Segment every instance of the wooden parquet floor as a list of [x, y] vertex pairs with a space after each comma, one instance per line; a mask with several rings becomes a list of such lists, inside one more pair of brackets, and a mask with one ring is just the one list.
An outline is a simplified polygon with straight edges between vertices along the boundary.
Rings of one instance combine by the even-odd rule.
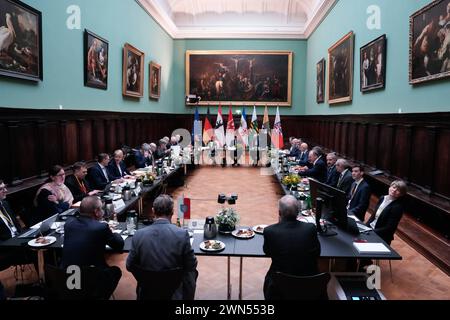
[[[241, 218], [240, 225], [271, 224], [276, 223], [278, 219], [277, 202], [281, 196], [281, 190], [273, 176], [261, 175], [259, 168], [243, 167], [232, 168], [210, 167], [206, 166], [191, 172], [184, 186], [172, 191], [174, 199], [183, 194], [191, 199], [191, 216], [195, 219], [203, 219], [207, 216], [214, 216], [221, 205], [217, 203], [217, 194], [222, 193], [229, 194], [238, 193], [238, 199], [235, 207]], [[381, 261], [382, 275], [382, 286], [381, 290], [388, 299], [413, 300], [419, 299], [430, 300], [450, 299], [450, 278], [444, 273], [398, 237], [392, 242], [392, 247], [402, 256], [404, 260], [392, 262], [394, 282], [391, 282], [388, 261]], [[222, 300], [226, 299], [227, 258], [217, 257], [198, 257], [198, 265], [199, 277], [197, 282], [196, 299], [203, 300]], [[270, 265], [270, 259], [264, 258], [244, 258], [243, 263], [243, 299], [248, 300], [263, 299], [263, 284], [265, 275]], [[108, 263], [122, 268], [123, 275], [114, 295], [117, 300], [124, 300], [135, 299], [135, 289], [136, 283], [133, 277], [125, 268], [126, 254], [116, 254], [108, 257]], [[231, 269], [232, 299], [238, 299], [239, 271], [239, 258], [231, 258]], [[0, 280], [6, 285], [9, 294], [14, 281], [11, 268], [0, 273]]]

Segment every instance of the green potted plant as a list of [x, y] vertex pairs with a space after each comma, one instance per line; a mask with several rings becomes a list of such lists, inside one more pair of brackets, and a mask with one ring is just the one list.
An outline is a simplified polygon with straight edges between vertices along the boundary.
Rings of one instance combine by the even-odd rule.
[[218, 213], [215, 218], [215, 221], [218, 226], [218, 228], [219, 232], [224, 233], [229, 233], [233, 231], [235, 229], [236, 225], [239, 221], [239, 216], [237, 212], [232, 208], [223, 208]]

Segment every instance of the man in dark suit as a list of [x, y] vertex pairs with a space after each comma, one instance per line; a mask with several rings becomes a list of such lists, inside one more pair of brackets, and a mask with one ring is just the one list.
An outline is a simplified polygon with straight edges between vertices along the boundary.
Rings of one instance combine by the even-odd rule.
[[381, 197], [376, 207], [373, 215], [368, 219], [367, 225], [373, 228], [376, 233], [389, 245], [394, 238], [394, 234], [400, 221], [404, 211], [404, 197], [407, 192], [407, 187], [405, 181], [397, 180], [391, 183], [388, 195]]
[[332, 186], [332, 187], [336, 187], [338, 182], [339, 176], [339, 172], [337, 172], [336, 167], [337, 156], [335, 152], [331, 152], [326, 155], [327, 164], [327, 177], [326, 184]]
[[124, 157], [123, 152], [121, 149], [117, 149], [119, 150], [115, 150], [113, 154], [113, 158], [108, 165], [107, 169], [109, 176], [112, 180], [122, 179], [123, 178], [131, 175], [131, 174], [126, 167], [126, 166], [123, 160]]
[[[9, 239], [18, 235], [22, 230], [21, 226], [19, 222], [6, 201], [7, 190], [6, 186], [0, 178], [0, 241], [5, 241]], [[22, 249], [11, 251], [3, 249], [0, 253], [0, 271], [6, 269], [12, 265], [27, 264], [33, 261], [29, 256], [27, 250]]]
[[150, 148], [151, 150], [151, 146], [147, 143], [143, 143], [139, 151], [138, 149], [135, 153], [135, 165], [136, 169], [143, 168], [148, 167], [146, 166], [152, 165], [151, 153]]
[[353, 180], [350, 168], [350, 166], [347, 160], [343, 159], [338, 159], [336, 162], [336, 170], [339, 174], [338, 179], [336, 186], [336, 188], [341, 190], [345, 192], [348, 197], [351, 189], [352, 184], [354, 180]]
[[85, 178], [88, 171], [85, 162], [76, 162], [72, 167], [73, 171], [73, 175], [70, 176], [65, 179], [64, 184], [68, 187], [72, 194], [74, 199], [73, 202], [74, 203], [80, 202], [84, 197], [89, 196], [96, 195], [100, 190], [92, 190], [88, 182]]
[[265, 278], [264, 287], [264, 295], [266, 300], [277, 299], [279, 296], [273, 286], [272, 275], [276, 272], [282, 272], [288, 274], [299, 276], [303, 276], [314, 275], [318, 273], [318, 260], [321, 250], [316, 228], [313, 224], [305, 223], [296, 220], [299, 211], [297, 199], [295, 197], [288, 195], [279, 200], [279, 218], [280, 222], [264, 229], [264, 242], [263, 249], [265, 254], [272, 259], [272, 263], [268, 272]]
[[115, 266], [109, 267], [105, 260], [105, 246], [108, 245], [114, 250], [119, 251], [123, 249], [124, 241], [120, 235], [112, 232], [108, 225], [98, 221], [103, 217], [102, 202], [97, 196], [88, 196], [82, 200], [80, 207], [80, 215], [69, 219], [64, 226], [64, 244], [61, 265], [64, 269], [72, 265], [83, 267], [94, 266], [99, 268], [103, 271], [104, 279], [101, 280], [104, 291], [104, 298], [108, 299], [115, 289], [122, 275], [120, 268]]
[[295, 157], [297, 159], [299, 157], [300, 151], [300, 140], [294, 138], [292, 141], [292, 146], [290, 150], [289, 151], [288, 157]]
[[91, 188], [97, 190], [104, 190], [106, 186], [112, 179], [107, 171], [107, 167], [110, 160], [110, 156], [105, 153], [100, 153], [97, 157], [97, 162], [94, 166], [90, 168], [88, 175], [88, 179], [90, 183]]
[[319, 156], [319, 151], [316, 149], [314, 149], [309, 152], [309, 163], [310, 168], [306, 167], [306, 166], [301, 168], [299, 172], [299, 175], [313, 178], [319, 181], [324, 183], [326, 181], [327, 175], [327, 170], [325, 162], [323, 161], [321, 156]]
[[141, 269], [155, 271], [159, 271], [177, 268], [182, 268], [184, 272], [182, 284], [175, 292], [173, 299], [193, 300], [195, 295], [196, 281], [198, 275], [197, 268], [197, 260], [192, 249], [187, 231], [176, 226], [171, 223], [171, 219], [173, 214], [173, 200], [167, 195], [161, 195], [153, 202], [153, 211], [157, 220], [153, 224], [143, 229], [138, 230], [133, 237], [132, 242], [132, 246], [127, 259], [126, 266], [128, 271], [133, 272], [136, 268]]
[[364, 171], [363, 167], [361, 165], [357, 165], [352, 167], [352, 178], [354, 179], [349, 196], [350, 197], [349, 202], [347, 207], [349, 215], [353, 215], [357, 217], [360, 221], [364, 222], [367, 209], [369, 205], [370, 197], [371, 193], [370, 188], [367, 182], [363, 179]]
[[299, 147], [299, 153], [296, 159], [299, 165], [304, 166], [308, 164], [309, 154], [309, 148], [308, 144], [304, 143], [301, 143]]

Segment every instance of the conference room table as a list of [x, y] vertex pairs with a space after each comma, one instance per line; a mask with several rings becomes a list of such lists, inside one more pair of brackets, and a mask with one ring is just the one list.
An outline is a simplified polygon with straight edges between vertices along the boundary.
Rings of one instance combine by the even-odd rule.
[[[5, 241], [0, 241], [0, 250], [11, 250], [27, 248], [31, 250], [36, 251], [38, 263], [38, 277], [41, 282], [45, 282], [44, 266], [45, 262], [44, 251], [53, 251], [55, 254], [62, 249], [65, 236], [54, 229], [47, 235], [56, 237], [56, 241], [52, 244], [40, 247], [32, 247], [27, 244], [30, 240], [34, 239], [35, 235], [28, 237], [21, 237], [23, 234], [28, 232], [28, 230], [24, 232], [20, 235]], [[167, 180], [182, 170], [184, 166], [177, 166], [168, 173], [156, 179], [152, 185], [144, 186], [138, 196], [132, 196], [131, 200], [124, 201], [124, 204], [116, 213], [119, 219], [125, 215], [132, 208], [138, 207], [138, 213], [142, 213], [143, 199], [146, 195], [151, 193], [158, 189]], [[38, 229], [40, 225], [46, 221], [49, 221], [63, 223], [67, 217], [61, 218], [59, 214], [55, 214], [36, 225], [32, 228]], [[131, 239], [128, 237], [125, 241], [125, 245], [124, 252], [128, 252], [131, 246]], [[117, 232], [126, 230], [126, 225], [122, 221], [117, 227]], [[145, 227], [141, 223], [140, 227]]]
[[[402, 258], [396, 251], [391, 248], [373, 231], [355, 236], [343, 230], [335, 229], [337, 235], [325, 237], [319, 234], [318, 236], [321, 247], [320, 259], [329, 259], [329, 267], [331, 272], [331, 261], [334, 259], [364, 259], [387, 260], [401, 260]], [[221, 241], [225, 244], [225, 248], [221, 251], [214, 252], [200, 250], [200, 243], [205, 241], [202, 230], [194, 230], [192, 245], [195, 254], [199, 256], [222, 257], [227, 257], [227, 298], [231, 299], [230, 266], [230, 261], [231, 257], [237, 257], [240, 259], [239, 276], [239, 299], [242, 300], [243, 258], [268, 258], [263, 250], [264, 239], [263, 235], [256, 233], [254, 237], [249, 239], [236, 238], [230, 234], [219, 234], [213, 239]], [[360, 253], [354, 246], [354, 241], [368, 243], [382, 243], [391, 251], [388, 253]], [[239, 229], [247, 229], [250, 227], [240, 226]]]

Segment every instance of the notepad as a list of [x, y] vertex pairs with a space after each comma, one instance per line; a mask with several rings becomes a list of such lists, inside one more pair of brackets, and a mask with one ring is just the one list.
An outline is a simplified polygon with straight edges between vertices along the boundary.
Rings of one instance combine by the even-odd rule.
[[382, 243], [361, 243], [353, 242], [354, 247], [358, 250], [359, 253], [390, 253], [391, 251]]

